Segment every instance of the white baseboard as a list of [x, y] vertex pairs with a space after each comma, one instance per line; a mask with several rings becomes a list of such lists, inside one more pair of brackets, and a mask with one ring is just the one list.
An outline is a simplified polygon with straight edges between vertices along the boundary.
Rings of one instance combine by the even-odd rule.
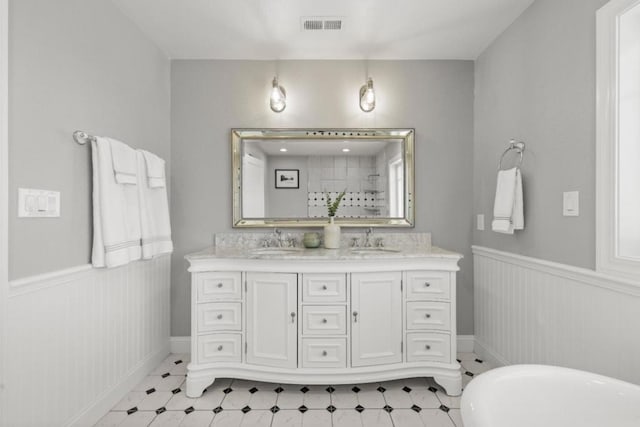
[[[170, 345], [171, 353], [188, 354], [190, 353], [190, 348], [191, 336], [177, 336], [175, 337], [170, 337]], [[459, 352], [467, 352], [469, 353], [474, 351], [474, 346], [475, 340], [473, 335], [461, 335], [457, 337], [457, 348]]]
[[462, 352], [469, 353], [474, 352], [474, 345], [475, 339], [473, 335], [457, 335], [457, 351]]
[[125, 396], [168, 356], [170, 349], [168, 342], [165, 347], [159, 351], [145, 359], [118, 383], [106, 391], [100, 396], [81, 413], [70, 422], [68, 426], [75, 427], [82, 427], [94, 425], [98, 421], [116, 404]]
[[170, 349], [171, 353], [178, 354], [190, 354], [191, 336], [171, 336], [170, 339]]

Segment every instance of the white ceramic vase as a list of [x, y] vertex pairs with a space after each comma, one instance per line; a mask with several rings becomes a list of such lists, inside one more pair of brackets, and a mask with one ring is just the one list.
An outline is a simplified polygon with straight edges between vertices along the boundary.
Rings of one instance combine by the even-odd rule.
[[328, 249], [338, 249], [340, 246], [340, 226], [334, 223], [334, 217], [330, 217], [330, 221], [329, 224], [325, 225], [324, 230], [324, 247]]

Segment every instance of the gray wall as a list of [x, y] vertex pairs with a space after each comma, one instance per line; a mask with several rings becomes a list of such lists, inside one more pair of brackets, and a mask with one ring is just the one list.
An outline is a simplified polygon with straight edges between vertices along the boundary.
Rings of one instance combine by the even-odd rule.
[[[408, 127], [416, 129], [416, 201], [417, 214], [415, 231], [432, 231], [435, 244], [464, 254], [459, 275], [458, 302], [459, 334], [471, 334], [473, 330], [472, 262], [470, 253], [472, 204], [473, 61], [224, 61], [186, 60], [172, 62], [172, 219], [175, 249], [172, 270], [172, 336], [190, 335], [190, 284], [184, 255], [211, 245], [213, 233], [231, 231], [230, 129], [234, 127]], [[368, 75], [373, 77], [377, 95], [377, 106], [373, 114], [362, 113], [358, 106], [358, 91]], [[288, 104], [284, 113], [274, 114], [268, 107], [271, 80], [276, 73], [287, 91]]]
[[[595, 267], [595, 12], [607, 0], [538, 0], [478, 58], [475, 71], [474, 144], [474, 213], [485, 213], [487, 231], [474, 231], [474, 244], [586, 268]], [[511, 237], [490, 231], [498, 159], [512, 136], [527, 143], [523, 167], [525, 214], [525, 230]], [[580, 217], [562, 217], [562, 192], [580, 190]]]
[[[12, 279], [90, 263], [92, 227], [91, 204], [91, 159], [89, 146], [80, 146], [72, 142], [71, 135], [74, 130], [79, 129], [120, 139], [135, 147], [149, 149], [169, 161], [170, 63], [163, 53], [146, 39], [140, 31], [108, 0], [11, 0], [10, 5], [10, 70], [9, 141], [10, 183], [9, 266]], [[17, 219], [17, 191], [18, 187], [36, 188], [61, 191], [61, 217], [45, 219]]]

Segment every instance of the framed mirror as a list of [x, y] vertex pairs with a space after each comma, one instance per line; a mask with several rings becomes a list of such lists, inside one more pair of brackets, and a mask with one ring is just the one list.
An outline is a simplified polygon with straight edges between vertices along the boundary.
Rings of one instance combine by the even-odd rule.
[[341, 192], [345, 193], [335, 218], [337, 224], [348, 227], [414, 227], [414, 129], [232, 129], [233, 227], [294, 227], [323, 226], [328, 222], [327, 195], [334, 201]]

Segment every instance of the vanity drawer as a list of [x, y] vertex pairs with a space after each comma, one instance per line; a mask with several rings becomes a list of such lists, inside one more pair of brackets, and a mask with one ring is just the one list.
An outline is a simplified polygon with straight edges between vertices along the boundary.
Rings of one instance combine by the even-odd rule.
[[241, 334], [213, 334], [211, 335], [203, 335], [197, 337], [198, 363], [227, 362], [241, 362], [241, 346], [242, 338]]
[[220, 300], [241, 299], [241, 273], [237, 272], [213, 272], [211, 273], [195, 273], [195, 284], [197, 288], [197, 298], [198, 302], [204, 302]]
[[303, 274], [302, 287], [302, 298], [304, 302], [346, 302], [346, 274]]
[[451, 363], [451, 339], [450, 334], [433, 332], [434, 333], [407, 333], [407, 362], [427, 361], [447, 363]]
[[302, 341], [302, 368], [320, 368], [324, 367], [331, 368], [346, 368], [346, 338], [331, 339], [321, 338], [304, 338]]
[[346, 335], [346, 306], [303, 306], [303, 335]]
[[241, 316], [242, 311], [240, 302], [232, 303], [206, 303], [197, 305], [197, 329], [198, 333], [224, 330], [235, 331], [241, 331], [242, 327]]
[[412, 271], [407, 273], [407, 279], [408, 283], [407, 290], [407, 299], [450, 299], [450, 273], [446, 272], [428, 272], [430, 271], [420, 272]]
[[407, 302], [407, 308], [406, 312], [407, 318], [407, 330], [422, 330], [426, 329], [433, 330], [443, 330], [450, 331], [450, 304], [447, 302], [437, 302], [420, 301], [416, 302]]

